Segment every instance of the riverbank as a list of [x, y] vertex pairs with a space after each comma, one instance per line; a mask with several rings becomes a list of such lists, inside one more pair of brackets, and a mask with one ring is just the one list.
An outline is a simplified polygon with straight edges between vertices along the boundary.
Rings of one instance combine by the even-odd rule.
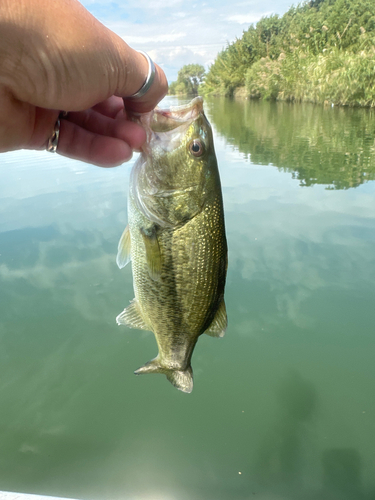
[[230, 44], [219, 54], [205, 76], [198, 92], [204, 95], [237, 96], [261, 99], [332, 104], [339, 106], [364, 107], [375, 107], [375, 3], [367, 0], [311, 0], [290, 8], [282, 17], [275, 15], [263, 18], [255, 25], [251, 25], [241, 38]]
[[239, 87], [234, 91], [234, 96], [242, 98], [256, 98], [296, 102], [307, 102], [340, 106], [361, 107], [375, 107], [375, 78], [374, 74], [375, 60], [375, 51], [353, 54], [336, 50], [314, 56], [303, 53], [295, 54], [293, 58], [286, 58], [283, 54], [275, 61], [268, 58], [263, 58], [252, 66], [246, 73], [245, 86]]
[[[248, 69], [245, 76], [245, 84], [234, 89], [233, 96], [237, 98], [247, 98], [294, 102], [308, 102], [316, 104], [356, 107], [375, 107], [375, 51], [354, 54], [332, 50], [328, 54], [310, 55], [303, 53], [297, 54], [292, 58], [288, 58], [282, 53], [278, 59], [263, 58]], [[221, 88], [206, 93], [203, 86], [201, 94], [217, 96], [228, 96], [228, 92]]]

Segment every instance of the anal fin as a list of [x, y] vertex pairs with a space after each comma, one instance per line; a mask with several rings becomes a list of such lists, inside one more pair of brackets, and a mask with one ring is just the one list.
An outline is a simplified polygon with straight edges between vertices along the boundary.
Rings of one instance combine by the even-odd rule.
[[137, 303], [135, 298], [128, 307], [121, 313], [116, 317], [116, 321], [118, 325], [125, 325], [131, 328], [147, 330], [151, 330], [150, 326], [146, 323], [142, 317]]
[[225, 304], [224, 299], [223, 299], [219, 307], [211, 324], [205, 331], [206, 334], [215, 337], [223, 337], [225, 333], [227, 326], [227, 316]]

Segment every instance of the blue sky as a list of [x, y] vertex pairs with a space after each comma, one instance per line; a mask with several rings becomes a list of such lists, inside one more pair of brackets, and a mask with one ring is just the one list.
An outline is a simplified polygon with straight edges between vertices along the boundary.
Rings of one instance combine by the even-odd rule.
[[187, 0], [117, 0], [112, 2], [104, 0], [81, 0], [82, 4], [103, 23], [119, 35], [133, 48], [146, 51], [165, 71], [170, 82], [176, 79], [178, 70], [185, 64], [198, 63], [208, 67], [226, 44], [240, 37], [251, 23], [255, 23], [263, 16], [275, 13], [282, 15], [292, 4], [293, 0], [265, 0], [261, 1], [225, 0], [205, 0], [200, 2]]

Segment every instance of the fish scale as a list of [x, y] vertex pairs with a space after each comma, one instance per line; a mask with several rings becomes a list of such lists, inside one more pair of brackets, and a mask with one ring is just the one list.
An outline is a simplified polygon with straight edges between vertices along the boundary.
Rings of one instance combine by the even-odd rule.
[[199, 336], [204, 333], [218, 337], [223, 337], [227, 324], [224, 296], [227, 261], [227, 248], [220, 180], [213, 143], [211, 128], [204, 114], [201, 98], [196, 98], [187, 106], [174, 108], [167, 112], [156, 110], [140, 119], [147, 132], [148, 140], [141, 156], [134, 166], [131, 176], [129, 198], [129, 223], [120, 241], [117, 262], [122, 268], [131, 258], [135, 299], [117, 318], [117, 323], [152, 331], [155, 336], [159, 351], [157, 356], [134, 373], [163, 373], [173, 385], [184, 392], [191, 392], [193, 385], [191, 357]]

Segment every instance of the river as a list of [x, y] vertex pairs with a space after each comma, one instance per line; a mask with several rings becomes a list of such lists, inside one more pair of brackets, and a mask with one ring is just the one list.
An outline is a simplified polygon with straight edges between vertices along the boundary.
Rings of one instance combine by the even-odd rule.
[[[126, 224], [128, 179], [132, 163], [113, 169], [102, 169], [43, 152], [20, 151], [0, 155], [0, 489], [86, 499], [189, 500], [296, 500], [375, 499], [375, 111], [212, 98], [204, 104], [213, 129], [223, 191], [229, 253], [226, 299], [229, 327], [223, 340], [202, 335], [193, 354], [194, 390], [190, 395], [177, 391], [160, 375], [135, 376], [132, 372], [158, 353], [153, 334], [117, 326], [114, 319], [133, 296], [131, 266], [119, 271], [115, 262], [118, 240]], [[177, 98], [166, 98], [167, 105]]]

